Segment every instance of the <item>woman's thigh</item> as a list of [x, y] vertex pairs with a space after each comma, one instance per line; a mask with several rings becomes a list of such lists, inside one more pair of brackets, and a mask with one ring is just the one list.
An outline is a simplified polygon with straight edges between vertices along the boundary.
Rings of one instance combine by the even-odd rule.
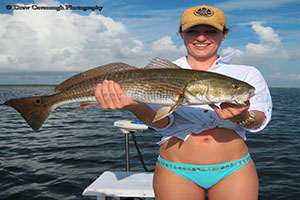
[[208, 196], [210, 200], [220, 200], [218, 199], [227, 200], [227, 199], [234, 200], [240, 200], [238, 199], [245, 200], [257, 200], [258, 198], [259, 185], [257, 173], [255, 166], [253, 161], [251, 160], [250, 162], [238, 170], [226, 177], [220, 181], [218, 183], [208, 190]]
[[154, 177], [153, 184], [156, 200], [185, 200], [189, 199], [198, 200], [204, 200], [205, 198], [205, 190], [196, 184], [165, 168], [159, 164], [156, 164], [156, 167]]

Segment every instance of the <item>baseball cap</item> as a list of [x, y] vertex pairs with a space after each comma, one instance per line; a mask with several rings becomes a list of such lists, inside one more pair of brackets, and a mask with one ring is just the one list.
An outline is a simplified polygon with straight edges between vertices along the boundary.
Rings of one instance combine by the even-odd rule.
[[216, 28], [222, 32], [225, 26], [227, 29], [226, 21], [226, 17], [223, 11], [217, 8], [210, 6], [204, 5], [200, 5], [202, 6], [198, 6], [192, 7], [184, 11], [181, 18], [180, 25], [182, 31], [184, 31], [192, 27], [193, 26], [203, 24], [210, 25]]

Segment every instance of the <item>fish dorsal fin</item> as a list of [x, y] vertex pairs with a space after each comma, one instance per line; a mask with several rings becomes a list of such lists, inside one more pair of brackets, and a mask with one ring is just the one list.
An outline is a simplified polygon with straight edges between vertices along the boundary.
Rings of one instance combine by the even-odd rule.
[[74, 85], [82, 82], [83, 81], [90, 79], [110, 73], [122, 71], [127, 70], [138, 69], [135, 67], [131, 66], [124, 63], [119, 62], [117, 63], [113, 63], [97, 67], [86, 71], [75, 75], [64, 81], [59, 85], [56, 87], [54, 91], [56, 92], [60, 92], [68, 89]]
[[163, 68], [168, 69], [166, 68], [171, 69], [169, 68], [174, 69], [180, 69], [182, 68], [177, 65], [173, 63], [172, 62], [161, 58], [156, 57], [154, 58], [149, 62], [145, 68], [148, 69], [155, 69], [159, 68], [159, 69]]

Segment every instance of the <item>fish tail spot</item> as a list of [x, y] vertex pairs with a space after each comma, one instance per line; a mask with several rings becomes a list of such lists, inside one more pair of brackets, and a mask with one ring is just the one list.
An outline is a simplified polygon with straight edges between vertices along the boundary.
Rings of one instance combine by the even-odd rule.
[[12, 99], [11, 99], [7, 101], [3, 104], [11, 107], [18, 111], [25, 120], [33, 130], [38, 130], [42, 125], [52, 111], [51, 109], [51, 105], [47, 105], [46, 103], [43, 103], [43, 96], [39, 96], [35, 97], [31, 97]]

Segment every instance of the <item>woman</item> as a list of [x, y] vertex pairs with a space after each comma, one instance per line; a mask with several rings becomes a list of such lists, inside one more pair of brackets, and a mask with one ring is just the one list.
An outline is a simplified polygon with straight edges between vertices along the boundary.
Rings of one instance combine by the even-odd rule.
[[105, 81], [97, 86], [95, 93], [98, 101], [103, 109], [123, 109], [128, 110], [135, 114], [140, 120], [162, 132], [163, 137], [160, 143], [159, 156], [155, 171], [153, 183], [156, 199], [160, 200], [189, 199], [205, 199], [205, 192], [207, 191], [209, 199], [244, 199], [258, 199], [259, 184], [255, 165], [249, 154], [245, 141], [245, 131], [256, 132], [263, 129], [270, 120], [272, 109], [272, 104], [269, 90], [260, 72], [253, 67], [238, 65], [227, 64], [229, 57], [219, 57], [217, 53], [222, 41], [227, 37], [228, 30], [224, 13], [219, 9], [209, 6], [198, 6], [185, 10], [182, 16], [179, 31], [187, 51], [187, 55], [173, 62], [183, 68], [197, 70], [204, 70], [216, 72], [242, 80], [254, 86], [257, 94], [247, 102], [245, 106], [239, 106], [228, 103], [223, 103], [219, 105], [206, 105], [182, 107], [172, 114], [154, 123], [152, 121], [156, 113], [155, 109], [149, 105], [132, 100], [125, 95], [118, 84], [111, 81]]

